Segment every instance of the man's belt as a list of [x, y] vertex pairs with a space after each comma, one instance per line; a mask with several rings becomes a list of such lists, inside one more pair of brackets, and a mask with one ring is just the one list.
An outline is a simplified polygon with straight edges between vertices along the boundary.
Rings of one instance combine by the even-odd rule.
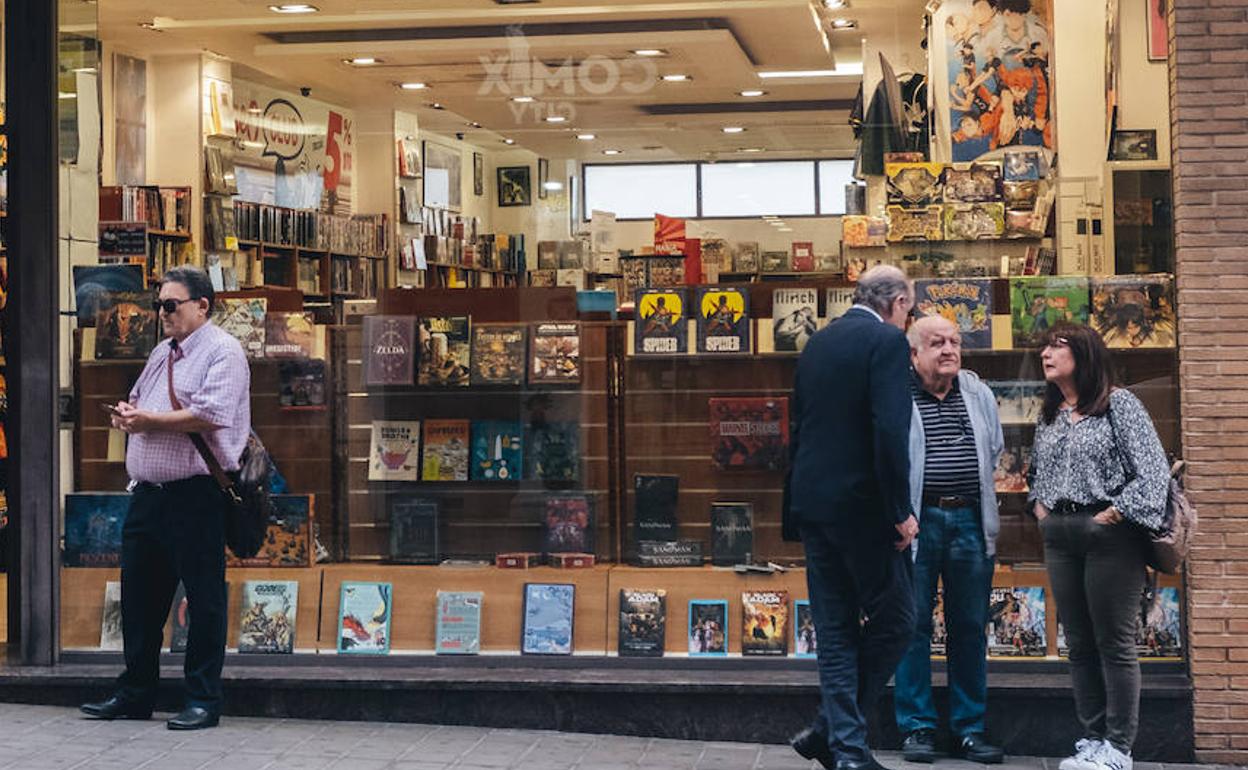
[[978, 505], [978, 499], [973, 497], [954, 495], [932, 495], [924, 494], [922, 500], [923, 507], [933, 507], [945, 509], [976, 508]]
[[1053, 507], [1051, 512], [1055, 514], [1064, 515], [1073, 515], [1096, 514], [1110, 507], [1112, 503], [1106, 502], [1084, 503], [1075, 502], [1068, 500], [1059, 500]]

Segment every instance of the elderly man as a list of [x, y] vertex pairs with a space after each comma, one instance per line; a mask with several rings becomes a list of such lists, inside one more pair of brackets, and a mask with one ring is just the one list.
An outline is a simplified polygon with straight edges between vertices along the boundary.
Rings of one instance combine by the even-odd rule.
[[1004, 445], [994, 393], [973, 373], [961, 369], [961, 340], [957, 328], [943, 317], [924, 317], [909, 329], [912, 365], [913, 416], [910, 425], [910, 502], [918, 513], [921, 529], [914, 545], [914, 598], [918, 627], [895, 676], [895, 719], [904, 736], [903, 757], [910, 762], [933, 762], [939, 755], [936, 738], [937, 716], [931, 693], [930, 640], [938, 577], [942, 582], [947, 640], [950, 721], [954, 754], [972, 761], [995, 765], [1003, 760], [1002, 750], [986, 742], [983, 729], [986, 700], [986, 626], [999, 522], [992, 472]]
[[817, 653], [822, 699], [821, 708], [812, 726], [790, 741], [797, 753], [835, 770], [872, 770], [879, 768], [867, 745], [866, 719], [912, 638], [915, 620], [909, 547], [918, 530], [907, 488], [909, 470], [907, 444], [912, 412], [908, 351], [903, 331], [914, 302], [913, 288], [902, 272], [893, 266], [876, 266], [859, 278], [852, 309], [810, 338], [798, 362], [794, 390], [792, 460], [783, 509], [786, 540], [799, 534], [805, 548], [809, 594], [818, 644]]

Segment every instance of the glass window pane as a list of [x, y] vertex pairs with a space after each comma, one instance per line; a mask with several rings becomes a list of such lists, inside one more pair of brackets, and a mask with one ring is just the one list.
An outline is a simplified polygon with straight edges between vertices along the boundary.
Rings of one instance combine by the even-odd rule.
[[583, 214], [586, 218], [594, 210], [613, 212], [617, 219], [651, 219], [656, 212], [670, 216], [697, 217], [697, 185], [695, 164], [662, 164], [630, 165], [618, 164], [614, 165], [586, 165], [585, 170], [585, 208]]
[[829, 160], [819, 162], [820, 214], [825, 215], [845, 215], [845, 186], [854, 181], [853, 174], [854, 161], [850, 160]]
[[746, 217], [764, 215], [815, 215], [815, 199], [814, 163], [809, 161], [786, 161], [779, 162], [754, 163], [750, 162], [703, 164], [702, 171], [703, 217]]

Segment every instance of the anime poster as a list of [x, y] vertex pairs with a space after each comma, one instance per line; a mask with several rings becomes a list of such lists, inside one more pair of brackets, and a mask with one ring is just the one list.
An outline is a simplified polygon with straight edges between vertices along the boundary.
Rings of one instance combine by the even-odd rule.
[[939, 57], [943, 55], [947, 86], [937, 89], [938, 133], [949, 150], [948, 159], [954, 162], [970, 162], [1004, 147], [1032, 146], [1056, 149], [1053, 120], [1054, 94], [1050, 71], [1052, 0], [946, 0], [934, 17], [931, 50]]
[[1091, 279], [1091, 298], [1090, 319], [1091, 325], [1111, 348], [1163, 348], [1175, 346], [1177, 334], [1173, 281], [1169, 275], [1158, 274], [1096, 278]]
[[991, 320], [993, 312], [993, 299], [991, 279], [922, 279], [915, 282], [915, 307], [922, 316], [939, 316], [954, 324], [959, 331], [963, 349], [992, 349]]

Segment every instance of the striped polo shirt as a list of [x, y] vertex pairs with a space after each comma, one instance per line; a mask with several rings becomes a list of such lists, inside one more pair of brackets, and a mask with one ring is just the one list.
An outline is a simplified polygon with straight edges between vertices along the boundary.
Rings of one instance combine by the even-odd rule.
[[956, 377], [951, 389], [942, 401], [924, 389], [916, 373], [912, 379], [912, 393], [922, 419], [926, 443], [923, 482], [923, 495], [977, 497], [980, 493], [978, 459], [973, 430]]

